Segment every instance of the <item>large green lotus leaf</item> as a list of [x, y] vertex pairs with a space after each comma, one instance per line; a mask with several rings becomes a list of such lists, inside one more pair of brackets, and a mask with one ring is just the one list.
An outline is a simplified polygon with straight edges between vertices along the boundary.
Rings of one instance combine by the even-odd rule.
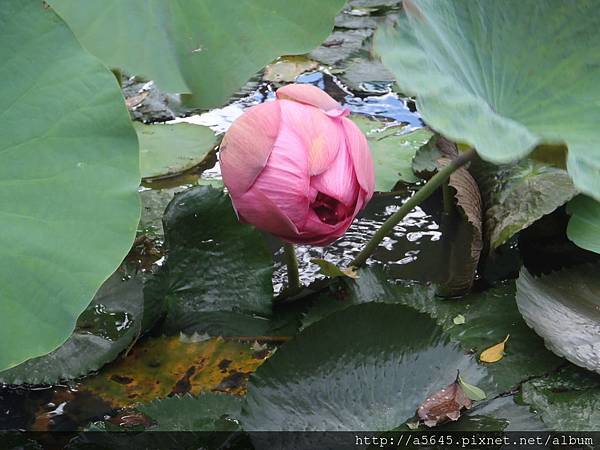
[[406, 15], [402, 17], [396, 27], [387, 26], [377, 36], [375, 46], [385, 65], [393, 71], [402, 92], [417, 96], [417, 107], [428, 125], [452, 140], [471, 144], [484, 159], [494, 163], [509, 163], [524, 157], [540, 144], [566, 144], [568, 148], [567, 168], [578, 189], [600, 200], [600, 127], [600, 109], [596, 106], [600, 99], [600, 37], [600, 14], [594, 0], [567, 2], [561, 0], [412, 0], [405, 3]]
[[140, 150], [141, 170], [143, 178], [151, 178], [165, 176], [171, 176], [189, 169], [202, 162], [217, 143], [217, 138], [211, 129], [203, 126], [184, 123], [157, 125], [146, 125], [135, 121], [134, 126], [138, 135]]
[[[515, 289], [514, 282], [506, 282], [497, 287], [473, 293], [459, 299], [436, 299], [428, 301], [418, 296], [407, 296], [403, 297], [407, 304], [434, 317], [453, 339], [459, 341], [465, 350], [479, 354], [484, 350], [500, 342], [508, 335], [510, 336], [505, 348], [505, 356], [499, 361], [492, 364], [484, 364], [487, 368], [494, 386], [486, 394], [491, 395], [509, 390], [524, 380], [544, 374], [558, 367], [564, 362], [544, 347], [544, 342], [526, 324], [520, 314], [515, 301]], [[461, 314], [464, 318], [464, 323], [456, 323], [454, 319]]]
[[78, 316], [88, 305], [99, 287], [117, 268], [133, 242], [140, 211], [137, 189], [140, 181], [137, 139], [114, 76], [82, 48], [62, 20], [36, 0], [9, 0], [2, 3], [0, 11], [0, 115], [0, 260], [0, 368], [7, 368], [54, 350], [70, 336]]
[[534, 379], [523, 384], [522, 389], [522, 400], [538, 412], [545, 424], [553, 430], [562, 431], [597, 431], [600, 420], [600, 375], [570, 365], [561, 371], [542, 378]]
[[286, 430], [307, 431], [316, 430], [387, 431], [398, 427], [414, 415], [417, 407], [430, 395], [454, 381], [458, 368], [468, 381], [476, 385], [485, 375], [485, 371], [440, 329], [431, 318], [403, 305], [368, 303], [353, 306], [328, 316], [303, 330], [296, 338], [285, 344], [251, 376], [242, 415], [242, 428], [247, 431], [270, 430]]
[[536, 278], [523, 268], [517, 281], [517, 305], [525, 320], [545, 341], [547, 347], [558, 355], [564, 357], [575, 364], [600, 373], [600, 280], [598, 276], [600, 264], [589, 264], [566, 269]]
[[112, 68], [119, 68], [155, 80], [164, 92], [193, 93], [192, 103], [204, 107], [214, 107], [223, 103], [250, 78], [278, 56], [307, 53], [324, 41], [333, 27], [334, 17], [344, 4], [344, 0], [304, 0], [301, 5], [295, 0], [229, 0], [217, 1], [195, 0], [106, 0], [101, 2], [87, 1], [84, 6], [80, 0], [50, 0], [50, 5], [64, 18], [86, 48]]
[[355, 115], [350, 117], [366, 136], [374, 160], [376, 184], [375, 189], [383, 192], [390, 191], [400, 180], [413, 183], [419, 180], [412, 171], [412, 160], [417, 150], [428, 142], [434, 133], [425, 128], [418, 129], [407, 133], [402, 126], [396, 126], [386, 127], [386, 123], [359, 115]]
[[600, 203], [593, 199], [584, 195], [580, 195], [568, 203], [567, 207], [567, 211], [571, 216], [567, 229], [567, 234], [568, 238], [581, 248], [592, 251], [596, 253], [600, 253]]
[[152, 308], [152, 318], [148, 317], [143, 328], [143, 316], [149, 312], [145, 310], [142, 281], [139, 277], [130, 279], [124, 281], [121, 273], [116, 271], [102, 286], [88, 307], [78, 319], [75, 331], [64, 344], [50, 354], [28, 360], [18, 366], [0, 373], [0, 382], [12, 384], [53, 384], [59, 381], [78, 378], [100, 368], [113, 360], [157, 319], [159, 310]]
[[260, 233], [251, 226], [239, 223], [227, 194], [206, 186], [198, 186], [175, 196], [165, 211], [164, 222], [167, 256], [166, 261], [153, 279], [148, 282], [147, 295], [165, 299], [168, 304], [166, 328], [170, 333], [207, 333], [214, 336], [225, 335], [264, 335], [271, 314], [273, 265], [271, 256]]
[[575, 196], [577, 192], [570, 178], [565, 170], [558, 168], [529, 159], [525, 159], [516, 164], [496, 166], [479, 160], [472, 165], [471, 170], [475, 177], [481, 190], [484, 203], [484, 228], [487, 247], [493, 250], [506, 242], [515, 234], [524, 229], [545, 215], [549, 214]]

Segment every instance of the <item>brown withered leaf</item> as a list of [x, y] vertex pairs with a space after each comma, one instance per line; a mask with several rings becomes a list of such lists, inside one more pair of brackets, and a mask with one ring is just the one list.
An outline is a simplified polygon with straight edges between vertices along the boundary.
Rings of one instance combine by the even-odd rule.
[[[455, 224], [449, 234], [453, 237], [449, 242], [448, 256], [449, 270], [448, 280], [444, 287], [444, 291], [447, 296], [456, 296], [465, 294], [472, 286], [483, 247], [482, 232], [482, 200], [478, 185], [466, 167], [461, 167], [451, 175], [448, 184], [453, 193], [460, 216], [459, 220], [467, 222], [456, 224], [457, 220], [449, 220]], [[436, 144], [443, 157], [437, 160], [439, 167], [443, 167], [450, 163], [458, 154], [456, 145], [442, 137], [438, 137]], [[469, 247], [465, 249], [463, 240], [455, 238], [462, 233], [468, 241]], [[453, 245], [454, 243], [463, 245]]]
[[470, 409], [472, 405], [472, 401], [468, 397], [459, 383], [456, 381], [446, 387], [435, 393], [426, 399], [417, 410], [417, 414], [420, 420], [428, 427], [434, 427], [448, 421], [456, 421], [460, 417], [462, 409]]

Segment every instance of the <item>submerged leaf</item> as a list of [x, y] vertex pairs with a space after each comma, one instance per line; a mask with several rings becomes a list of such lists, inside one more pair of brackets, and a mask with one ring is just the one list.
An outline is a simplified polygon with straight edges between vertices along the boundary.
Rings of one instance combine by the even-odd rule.
[[446, 387], [435, 393], [426, 399], [417, 410], [418, 416], [427, 427], [434, 427], [449, 420], [454, 421], [458, 420], [463, 409], [470, 409], [472, 405], [472, 401], [467, 395], [457, 380]]
[[502, 359], [504, 356], [505, 343], [509, 340], [510, 335], [507, 335], [505, 339], [501, 342], [483, 351], [480, 355], [480, 361], [488, 363], [494, 363]]
[[310, 261], [320, 267], [320, 273], [328, 277], [334, 278], [339, 277], [346, 277], [354, 279], [360, 278], [355, 268], [351, 267], [346, 268], [342, 269], [330, 262], [324, 259], [319, 259], [317, 258]]

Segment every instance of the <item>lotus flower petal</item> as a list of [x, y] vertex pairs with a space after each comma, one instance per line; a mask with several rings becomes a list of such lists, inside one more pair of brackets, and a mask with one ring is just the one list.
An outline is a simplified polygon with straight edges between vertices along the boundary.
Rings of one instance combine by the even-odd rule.
[[366, 193], [366, 202], [370, 199], [374, 191], [375, 184], [373, 160], [365, 137], [357, 126], [349, 119], [343, 118], [342, 122], [345, 132], [347, 146], [349, 150], [352, 159], [357, 180], [361, 187]]
[[286, 99], [313, 106], [325, 111], [332, 110], [342, 110], [341, 105], [326, 93], [322, 90], [315, 86], [307, 84], [292, 84], [279, 88], [276, 92], [277, 98], [281, 100]]
[[308, 154], [309, 167], [310, 175], [317, 175], [323, 172], [332, 164], [341, 148], [345, 145], [344, 129], [338, 120], [330, 118], [319, 109], [287, 100], [281, 100], [282, 122], [287, 125], [286, 129], [296, 134], [303, 144], [304, 149]]
[[280, 107], [278, 102], [268, 102], [250, 108], [231, 125], [222, 142], [220, 149], [220, 163], [224, 181], [232, 195], [240, 195], [248, 190], [265, 166], [277, 138], [281, 121]]

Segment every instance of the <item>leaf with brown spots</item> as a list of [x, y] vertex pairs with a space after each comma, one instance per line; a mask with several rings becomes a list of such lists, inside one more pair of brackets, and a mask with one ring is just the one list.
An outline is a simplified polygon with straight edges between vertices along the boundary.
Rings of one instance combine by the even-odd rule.
[[107, 367], [100, 374], [85, 381], [80, 389], [85, 392], [89, 392], [109, 402], [115, 407], [127, 407], [161, 398], [189, 393], [196, 395], [201, 392], [216, 391], [239, 395], [244, 395], [248, 376], [270, 356], [270, 351], [265, 351], [258, 357], [251, 344], [219, 338], [215, 338], [199, 342], [192, 342], [175, 337], [159, 337], [145, 340], [134, 347], [126, 358], [118, 361]]
[[433, 427], [448, 421], [456, 421], [460, 417], [462, 409], [470, 409], [472, 402], [465, 393], [457, 380], [451, 384], [430, 396], [420, 406], [417, 411], [419, 419], [428, 427]]

